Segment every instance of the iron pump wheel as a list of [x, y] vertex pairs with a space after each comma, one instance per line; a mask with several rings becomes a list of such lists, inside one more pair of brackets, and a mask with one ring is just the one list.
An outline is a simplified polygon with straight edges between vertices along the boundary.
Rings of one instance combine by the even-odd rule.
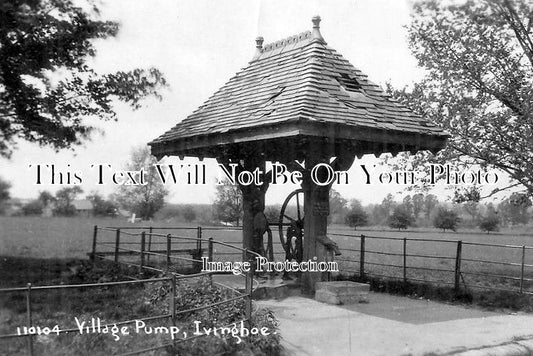
[[[285, 258], [289, 261], [294, 260], [298, 262], [302, 262], [303, 256], [304, 219], [304, 193], [301, 188], [290, 193], [285, 200], [281, 208], [278, 226], [281, 243], [285, 252]], [[294, 202], [296, 205], [296, 211], [293, 210]]]

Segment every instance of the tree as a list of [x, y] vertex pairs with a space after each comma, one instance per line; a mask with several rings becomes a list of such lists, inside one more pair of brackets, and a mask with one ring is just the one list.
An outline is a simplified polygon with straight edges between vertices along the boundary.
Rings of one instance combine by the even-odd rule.
[[72, 216], [76, 214], [76, 210], [72, 203], [80, 193], [84, 191], [78, 186], [74, 186], [72, 187], [66, 187], [61, 189], [56, 192], [55, 199], [55, 205], [53, 211], [55, 215], [64, 216]]
[[40, 191], [37, 200], [39, 200], [41, 203], [43, 207], [47, 207], [50, 204], [55, 201], [55, 198], [50, 192], [46, 191]]
[[104, 199], [101, 195], [96, 192], [94, 192], [86, 197], [92, 203], [93, 207], [93, 214], [96, 216], [116, 216], [117, 212], [117, 207], [115, 203], [110, 200]]
[[143, 220], [149, 220], [153, 218], [154, 214], [164, 206], [165, 202], [165, 198], [168, 194], [168, 191], [158, 175], [156, 166], [157, 162], [156, 158], [150, 154], [150, 149], [146, 146], [142, 146], [132, 150], [130, 161], [125, 165], [125, 170], [134, 172], [135, 185], [130, 179], [127, 183], [133, 183], [119, 185], [113, 197], [123, 208], [135, 214]]
[[58, 149], [69, 148], [83, 142], [95, 129], [90, 119], [108, 120], [117, 118], [112, 106], [113, 99], [121, 100], [135, 109], [139, 108], [141, 98], [148, 96], [154, 96], [160, 99], [159, 89], [166, 85], [165, 79], [157, 69], [136, 69], [105, 74], [97, 73], [90, 65], [90, 58], [95, 56], [94, 40], [110, 38], [118, 35], [119, 23], [99, 20], [99, 9], [92, 0], [35, 0], [29, 1], [5, 0], [0, 3], [0, 156], [9, 157], [15, 145], [15, 141], [21, 139]]
[[414, 212], [412, 200], [410, 195], [408, 195], [404, 197], [402, 204], [403, 205], [405, 210], [409, 212], [409, 214], [416, 218], [414, 214]]
[[487, 231], [485, 232], [490, 233], [490, 231], [498, 231], [499, 225], [499, 220], [498, 216], [494, 213], [488, 212], [487, 215], [482, 218], [479, 224], [479, 226], [482, 231]]
[[476, 223], [478, 221], [479, 217], [479, 203], [475, 201], [467, 201], [462, 204], [462, 206], [464, 211], [469, 215], [470, 215], [472, 222]]
[[10, 195], [9, 190], [11, 186], [11, 184], [7, 181], [0, 177], [0, 214], [3, 214], [5, 210], [7, 203], [10, 198]]
[[414, 218], [417, 219], [424, 208], [424, 195], [421, 193], [413, 194], [412, 201]]
[[329, 208], [328, 223], [334, 222], [332, 223], [342, 222], [347, 209], [346, 208], [348, 201], [344, 198], [343, 198], [339, 192], [333, 189], [330, 189], [329, 194]]
[[526, 196], [522, 194], [517, 193], [513, 193], [510, 197], [501, 202], [498, 206], [498, 210], [501, 212], [502, 218], [506, 223], [509, 223], [514, 225], [519, 224], [526, 224], [529, 220], [529, 216], [528, 209], [532, 204], [531, 200]]
[[424, 201], [424, 212], [426, 219], [429, 219], [431, 214], [434, 209], [438, 204], [438, 200], [436, 196], [432, 194], [429, 194], [425, 196]]
[[222, 185], [216, 185], [216, 198], [213, 204], [213, 212], [215, 219], [225, 222], [233, 223], [238, 227], [242, 216], [242, 206], [243, 202], [242, 197], [242, 193], [238, 185], [231, 185], [228, 181], [224, 181]]
[[354, 199], [351, 203], [351, 207], [349, 211], [345, 217], [345, 222], [348, 226], [353, 227], [356, 231], [358, 226], [364, 226], [368, 224], [368, 215], [364, 210], [360, 202]]
[[196, 212], [192, 206], [190, 205], [186, 205], [183, 207], [182, 214], [182, 215], [186, 222], [190, 222], [196, 219]]
[[389, 193], [383, 200], [380, 204], [375, 206], [372, 210], [373, 219], [376, 224], [382, 224], [387, 223], [389, 218], [397, 204], [394, 200], [394, 197]]
[[409, 47], [421, 66], [426, 72], [425, 78], [410, 90], [394, 91], [394, 96], [411, 108], [450, 132], [451, 136], [448, 145], [435, 158], [426, 153], [417, 154], [413, 161], [419, 165], [436, 162], [453, 164], [458, 168], [476, 167], [500, 169], [509, 174], [512, 180], [511, 186], [520, 186], [529, 196], [533, 195], [533, 148], [531, 144], [533, 123], [532, 107], [533, 95], [533, 33], [531, 29], [533, 14], [533, 2], [526, 0], [469, 0], [459, 3], [425, 0], [414, 4], [413, 19], [409, 27]]
[[395, 207], [393, 212], [388, 221], [390, 227], [400, 230], [401, 229], [406, 229], [413, 224], [414, 218], [406, 207], [402, 205], [399, 205]]
[[281, 206], [277, 205], [275, 206], [268, 206], [266, 207], [264, 212], [267, 219], [269, 223], [276, 223], [279, 221], [279, 217], [281, 208]]
[[457, 225], [460, 221], [460, 219], [455, 211], [441, 207], [438, 209], [433, 221], [433, 225], [437, 228], [443, 229], [444, 231], [449, 230], [456, 231]]
[[43, 202], [38, 199], [29, 202], [23, 206], [22, 206], [21, 210], [22, 214], [26, 216], [37, 215], [42, 215], [44, 207]]

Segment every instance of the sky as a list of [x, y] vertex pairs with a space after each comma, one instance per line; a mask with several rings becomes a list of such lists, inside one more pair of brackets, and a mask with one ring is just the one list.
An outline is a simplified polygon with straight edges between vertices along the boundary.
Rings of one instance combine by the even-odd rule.
[[[65, 186], [44, 179], [37, 185], [37, 165], [41, 165], [44, 178], [52, 165], [66, 177], [68, 172], [82, 176], [81, 188], [88, 194], [94, 190], [106, 195], [116, 190], [111, 180], [105, 180], [103, 185], [97, 185], [96, 170], [91, 165], [112, 165], [106, 173], [123, 169], [133, 148], [143, 146], [184, 119], [251, 60], [255, 52], [255, 37], [263, 36], [266, 44], [312, 29], [311, 17], [321, 15], [321, 33], [327, 42], [374, 82], [383, 86], [388, 81], [399, 89], [421, 78], [423, 73], [408, 50], [405, 27], [410, 19], [411, 1], [393, 0], [341, 0], [329, 1], [307, 0], [227, 0], [223, 1], [191, 0], [174, 0], [144, 1], [113, 0], [101, 2], [102, 18], [119, 21], [122, 27], [115, 38], [97, 41], [97, 56], [89, 61], [101, 73], [138, 68], [156, 67], [163, 72], [170, 86], [163, 94], [163, 100], [147, 99], [141, 109], [134, 111], [119, 102], [114, 106], [118, 116], [118, 122], [94, 122], [106, 134], [95, 134], [92, 139], [73, 151], [56, 151], [21, 141], [11, 159], [0, 158], [0, 176], [12, 182], [11, 196], [22, 198], [35, 198], [39, 191], [47, 190], [53, 192]], [[357, 159], [349, 173], [350, 183], [332, 186], [347, 199], [356, 198], [366, 204], [380, 202], [387, 194], [401, 191], [406, 187], [395, 184], [365, 184], [360, 164], [371, 166], [380, 162], [374, 156], [365, 156], [361, 160]], [[217, 161], [206, 159], [207, 185], [178, 184], [170, 186], [171, 192], [168, 201], [174, 203], [211, 203], [215, 197], [214, 177], [218, 174]], [[286, 184], [271, 187], [267, 195], [267, 204], [279, 203], [297, 186]], [[201, 163], [193, 158], [184, 160], [185, 164]], [[450, 194], [440, 190], [443, 198]]]

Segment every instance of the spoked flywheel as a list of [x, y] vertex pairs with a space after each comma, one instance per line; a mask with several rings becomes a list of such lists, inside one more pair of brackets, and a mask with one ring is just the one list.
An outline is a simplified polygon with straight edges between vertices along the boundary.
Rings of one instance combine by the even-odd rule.
[[290, 261], [294, 260], [298, 262], [302, 262], [303, 256], [304, 219], [304, 193], [301, 188], [290, 193], [283, 203], [280, 213], [279, 222], [279, 234], [282, 245], [285, 251], [285, 258]]

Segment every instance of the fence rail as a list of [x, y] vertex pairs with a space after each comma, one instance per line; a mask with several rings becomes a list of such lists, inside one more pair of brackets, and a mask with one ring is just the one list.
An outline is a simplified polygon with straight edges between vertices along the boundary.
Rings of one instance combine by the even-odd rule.
[[[223, 285], [218, 284], [222, 287], [232, 291], [235, 296], [225, 300], [184, 310], [176, 311], [176, 281], [207, 276], [213, 285], [212, 276], [213, 272], [199, 272], [191, 274], [180, 274], [170, 271], [171, 260], [181, 260], [191, 262], [198, 267], [202, 262], [201, 258], [205, 249], [202, 247], [207, 245], [207, 255], [208, 261], [213, 261], [215, 254], [214, 245], [220, 245], [232, 250], [234, 254], [239, 254], [244, 259], [250, 260], [257, 253], [211, 238], [206, 240], [202, 238], [202, 227], [190, 228], [175, 227], [171, 228], [140, 227], [104, 227], [94, 226], [92, 245], [92, 251], [88, 254], [93, 263], [98, 259], [139, 267], [139, 272], [146, 270], [167, 273], [168, 277], [113, 282], [61, 285], [33, 286], [30, 282], [26, 287], [8, 288], [0, 289], [0, 294], [24, 292], [26, 301], [26, 316], [28, 330], [33, 330], [32, 296], [35, 292], [66, 289], [98, 288], [140, 284], [166, 282], [170, 284], [169, 303], [169, 311], [165, 314], [110, 323], [100, 326], [124, 325], [131, 324], [137, 321], [148, 321], [169, 318], [172, 324], [176, 327], [177, 316], [184, 314], [230, 303], [240, 300], [245, 300], [245, 318], [241, 321], [250, 323], [252, 319], [252, 297], [254, 281], [254, 264], [250, 263], [252, 267], [245, 275], [244, 293]], [[140, 350], [135, 350], [123, 355], [133, 355], [157, 350], [195, 339], [207, 335], [203, 334], [181, 339], [176, 339], [169, 343]], [[0, 340], [23, 337], [27, 338], [28, 355], [34, 356], [34, 338], [36, 333], [16, 333], [0, 335]], [[156, 233], [155, 230], [195, 230], [196, 237]], [[147, 265], [147, 260], [151, 257], [165, 257], [165, 269], [158, 268]], [[194, 246], [187, 249], [172, 249], [172, 240], [186, 241]], [[152, 250], [152, 238], [162, 238], [166, 241], [158, 244], [167, 246], [165, 250]], [[113, 232], [114, 241], [98, 241], [99, 232]], [[139, 256], [139, 263], [120, 261], [125, 255]], [[185, 252], [199, 258], [190, 258], [172, 255], [172, 253], [181, 253]], [[64, 334], [79, 330], [79, 328], [58, 330], [58, 334]], [[98, 251], [98, 246], [109, 246], [113, 249], [109, 251]], [[140, 238], [139, 241], [125, 242], [123, 237]], [[121, 245], [138, 245], [140, 249], [121, 247]], [[129, 232], [134, 229], [141, 230], [140, 232]]]
[[[383, 278], [397, 279], [405, 282], [413, 281], [447, 285], [453, 285], [456, 292], [469, 288], [493, 290], [502, 290], [524, 294], [533, 295], [533, 254], [527, 255], [533, 246], [504, 244], [496, 244], [438, 239], [376, 236], [333, 233], [338, 239], [347, 238], [344, 244], [339, 244], [343, 255], [338, 259], [340, 266], [341, 272], [353, 273], [363, 278], [368, 275]], [[487, 258], [488, 253], [487, 249], [497, 249], [496, 253], [489, 254], [497, 257], [491, 260]], [[355, 268], [354, 264], [358, 264], [360, 268]], [[369, 244], [375, 245], [369, 249]], [[435, 254], [430, 253], [433, 249]]]

